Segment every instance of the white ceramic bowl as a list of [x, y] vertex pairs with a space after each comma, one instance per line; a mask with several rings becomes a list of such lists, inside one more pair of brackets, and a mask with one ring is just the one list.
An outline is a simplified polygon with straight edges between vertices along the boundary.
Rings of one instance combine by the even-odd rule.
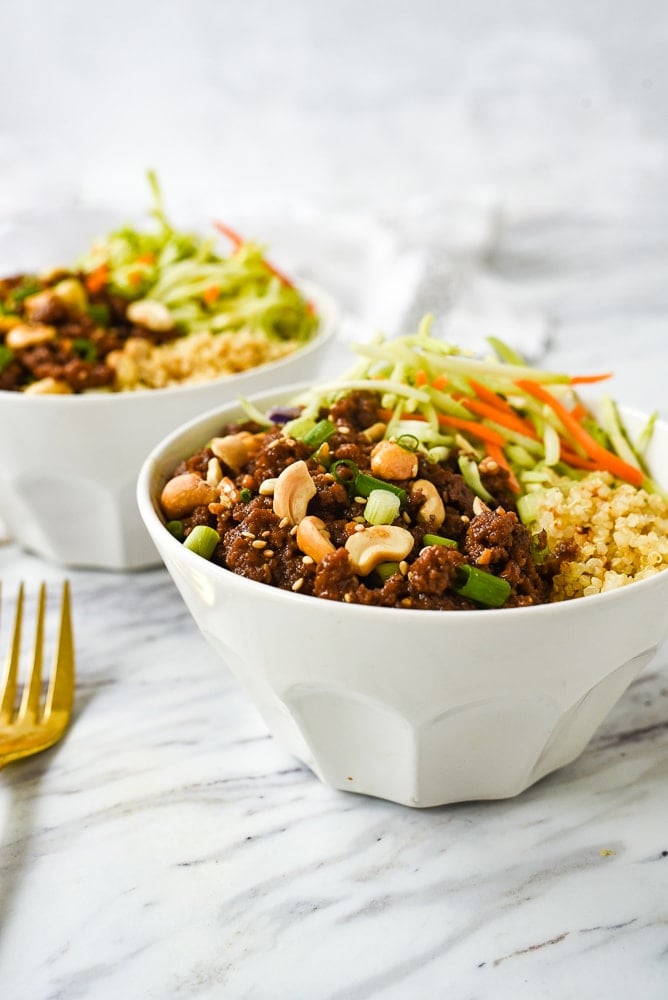
[[135, 498], [136, 480], [141, 464], [152, 447], [165, 434], [212, 407], [293, 379], [301, 379], [317, 374], [326, 357], [340, 320], [337, 306], [327, 293], [306, 281], [299, 286], [313, 302], [322, 321], [314, 338], [293, 354], [242, 373], [199, 384], [133, 392], [42, 396], [0, 390], [0, 469], [0, 515], [10, 536], [22, 547], [61, 565], [119, 570], [143, 568], [161, 561], [140, 519]]
[[[239, 411], [231, 405], [204, 416], [172, 434], [155, 449], [144, 464], [138, 482], [138, 502], [143, 519], [196, 624], [245, 687], [275, 738], [329, 785], [420, 807], [466, 800], [505, 798], [516, 795], [545, 775], [576, 759], [619, 697], [653, 655], [668, 630], [668, 571], [613, 592], [552, 605], [510, 609], [444, 612], [357, 606], [294, 594], [236, 576], [190, 552], [167, 533], [157, 512], [157, 496], [178, 461], [195, 452]], [[658, 480], [668, 486], [668, 424], [659, 423], [648, 458]], [[294, 395], [294, 388], [256, 400], [260, 406], [280, 403]], [[631, 431], [643, 425], [640, 413], [622, 410]]]

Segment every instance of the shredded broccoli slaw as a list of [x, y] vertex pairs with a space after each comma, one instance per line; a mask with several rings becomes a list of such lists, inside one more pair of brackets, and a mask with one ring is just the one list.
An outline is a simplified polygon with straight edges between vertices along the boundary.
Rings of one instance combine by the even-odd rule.
[[152, 171], [148, 176], [154, 203], [150, 213], [156, 225], [155, 231], [142, 231], [126, 225], [96, 242], [76, 265], [85, 274], [89, 292], [104, 289], [123, 299], [157, 308], [181, 335], [202, 332], [229, 334], [239, 330], [262, 333], [272, 340], [291, 341], [297, 346], [312, 336], [318, 324], [315, 310], [290, 280], [268, 261], [261, 246], [244, 240], [226, 226], [217, 223], [217, 230], [232, 243], [231, 253], [225, 257], [216, 251], [216, 237], [207, 238], [177, 230], [167, 217], [157, 179]]
[[482, 500], [488, 500], [480, 477], [479, 464], [486, 456], [507, 471], [521, 519], [527, 523], [534, 519], [536, 495], [558, 483], [577, 482], [591, 472], [607, 472], [617, 480], [652, 493], [660, 492], [646, 469], [644, 455], [656, 417], [655, 413], [635, 442], [630, 440], [611, 397], [602, 397], [598, 419], [585, 407], [577, 392], [577, 385], [606, 380], [608, 375], [574, 376], [531, 368], [504, 343], [490, 337], [491, 356], [479, 358], [431, 335], [431, 317], [426, 316], [417, 333], [388, 340], [379, 337], [373, 342], [353, 347], [360, 360], [343, 378], [308, 391], [299, 397], [303, 418], [316, 418], [320, 409], [354, 389], [381, 392], [386, 424], [385, 438], [409, 438], [431, 461], [440, 462], [455, 455], [465, 481]]

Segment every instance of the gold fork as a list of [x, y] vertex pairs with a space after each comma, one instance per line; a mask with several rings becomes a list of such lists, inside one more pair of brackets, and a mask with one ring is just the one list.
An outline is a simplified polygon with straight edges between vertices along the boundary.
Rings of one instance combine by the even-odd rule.
[[63, 585], [57, 643], [44, 706], [41, 708], [44, 623], [46, 604], [46, 585], [42, 582], [38, 597], [32, 661], [19, 706], [16, 712], [17, 680], [20, 656], [24, 598], [24, 585], [20, 584], [16, 604], [13, 632], [0, 687], [0, 768], [9, 762], [44, 750], [59, 740], [68, 724], [73, 704], [75, 680], [75, 671], [69, 583]]

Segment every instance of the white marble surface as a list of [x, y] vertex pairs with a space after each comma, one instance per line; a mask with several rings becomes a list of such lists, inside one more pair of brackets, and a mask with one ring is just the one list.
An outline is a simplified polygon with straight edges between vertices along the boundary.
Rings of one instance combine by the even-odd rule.
[[[0, 209], [3, 219], [90, 204], [142, 208], [144, 167], [156, 165], [178, 214], [222, 214], [270, 241], [284, 261], [335, 290], [348, 313], [348, 331], [399, 330], [428, 308], [465, 338], [501, 330], [544, 363], [575, 370], [614, 369], [617, 398], [668, 415], [668, 240], [666, 7], [659, 2], [415, 2], [307, 4], [176, 2], [117, 3], [104, 11], [76, 0], [50, 5], [24, 0], [3, 5], [4, 52], [0, 65]], [[579, 760], [514, 800], [419, 811], [329, 790], [274, 744], [226, 668], [200, 639], [164, 570], [132, 575], [72, 572], [79, 677], [75, 718], [66, 739], [52, 751], [9, 767], [0, 776], [0, 996], [12, 1000], [217, 998], [259, 1000], [405, 1000], [446, 996], [459, 1000], [664, 999], [668, 994], [668, 652], [665, 646], [627, 693]], [[61, 581], [66, 571], [1, 545], [0, 580], [9, 606], [18, 579]]]

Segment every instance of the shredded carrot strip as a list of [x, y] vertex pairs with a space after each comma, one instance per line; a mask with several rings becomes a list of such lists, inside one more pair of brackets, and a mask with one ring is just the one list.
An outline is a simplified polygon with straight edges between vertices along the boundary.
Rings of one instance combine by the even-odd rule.
[[107, 264], [103, 263], [96, 268], [86, 277], [85, 282], [87, 289], [91, 294], [95, 294], [103, 290], [107, 283], [109, 276], [109, 268]]
[[148, 252], [138, 256], [136, 259], [136, 263], [147, 264], [152, 264], [156, 261], [155, 254]]
[[464, 406], [479, 416], [488, 418], [509, 429], [528, 437], [538, 440], [538, 436], [533, 427], [512, 411], [508, 413], [504, 410], [479, 400], [464, 397], [461, 401]]
[[512, 491], [518, 494], [521, 493], [521, 488], [505, 456], [501, 447], [491, 442], [486, 442], [486, 449], [488, 456], [495, 461], [499, 466], [507, 471], [509, 478], [509, 484]]
[[560, 458], [566, 463], [574, 467], [589, 471], [604, 471], [600, 463], [598, 463], [589, 458], [584, 457], [566, 446], [562, 443], [560, 453]]
[[287, 287], [294, 288], [294, 284], [287, 276], [268, 260], [264, 257], [263, 262], [264, 266]]
[[420, 387], [424, 386], [427, 382], [427, 373], [423, 370], [417, 370], [414, 377], [414, 382], [415, 386]]
[[216, 229], [230, 240], [237, 249], [243, 245], [244, 241], [242, 237], [237, 232], [218, 220], [215, 220], [213, 224]]
[[604, 373], [602, 374], [571, 376], [568, 383], [572, 385], [581, 384], [588, 384], [595, 383], [606, 380], [612, 377], [612, 373]]
[[206, 288], [202, 294], [202, 298], [206, 304], [212, 305], [218, 298], [220, 294], [220, 290], [219, 286], [212, 285]]
[[571, 414], [575, 420], [581, 421], [587, 414], [586, 407], [582, 403], [578, 403], [571, 411]]
[[603, 468], [619, 478], [627, 481], [635, 486], [641, 486], [644, 476], [641, 470], [629, 464], [599, 444], [581, 425], [566, 407], [541, 385], [532, 380], [518, 380], [517, 385], [524, 391], [548, 405], [558, 417], [567, 431], [571, 434], [575, 441], [582, 446], [588, 455]]
[[438, 376], [434, 379], [432, 383], [432, 387], [437, 390], [442, 390], [446, 388], [449, 383], [449, 381], [446, 375], [443, 374]]
[[467, 432], [481, 440], [501, 446], [505, 443], [504, 437], [492, 428], [478, 422], [452, 416], [448, 414], [438, 414], [438, 420], [440, 424], [454, 427]]
[[507, 401], [496, 393], [489, 389], [483, 384], [473, 379], [469, 379], [469, 383], [480, 400], [498, 408], [509, 414], [516, 415], [515, 411]]

